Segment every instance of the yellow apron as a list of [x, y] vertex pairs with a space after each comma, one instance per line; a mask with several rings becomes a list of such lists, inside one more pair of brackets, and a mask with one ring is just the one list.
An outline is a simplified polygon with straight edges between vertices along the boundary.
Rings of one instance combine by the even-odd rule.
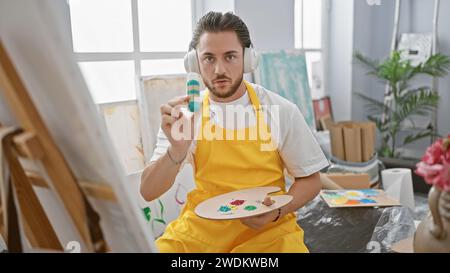
[[[261, 151], [261, 145], [271, 143], [270, 135], [263, 140], [259, 133], [257, 138], [241, 140], [228, 140], [207, 139], [204, 135], [204, 126], [210, 126], [216, 135], [234, 134], [236, 136], [241, 133], [249, 136], [251, 130], [256, 128], [245, 128], [238, 130], [229, 130], [210, 123], [209, 97], [207, 90], [202, 105], [201, 139], [197, 140], [196, 150], [194, 155], [196, 188], [188, 194], [186, 204], [179, 217], [167, 226], [165, 232], [156, 242], [160, 252], [304, 252], [309, 252], [303, 242], [303, 230], [297, 225], [294, 213], [287, 214], [276, 222], [272, 222], [259, 230], [254, 230], [244, 225], [238, 220], [212, 220], [201, 218], [194, 213], [195, 208], [200, 202], [217, 195], [232, 191], [262, 186], [278, 186], [283, 190], [277, 194], [285, 193], [285, 184], [282, 161], [277, 150]], [[259, 100], [254, 90], [250, 84], [245, 82], [251, 102], [256, 114], [256, 126], [263, 126], [262, 132], [269, 132], [269, 129], [263, 117]]]

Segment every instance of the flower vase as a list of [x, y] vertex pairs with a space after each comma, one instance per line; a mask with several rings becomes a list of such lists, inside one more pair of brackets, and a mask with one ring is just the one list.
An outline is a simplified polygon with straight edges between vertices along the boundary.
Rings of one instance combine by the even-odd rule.
[[414, 236], [414, 252], [419, 253], [423, 252], [444, 253], [450, 253], [450, 192], [442, 191], [434, 185], [430, 190], [428, 197], [428, 201], [430, 210], [430, 213], [418, 226]]

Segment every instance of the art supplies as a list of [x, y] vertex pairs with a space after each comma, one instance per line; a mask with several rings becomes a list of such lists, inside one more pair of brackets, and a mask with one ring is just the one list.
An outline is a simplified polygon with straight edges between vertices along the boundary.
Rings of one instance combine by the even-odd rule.
[[220, 220], [221, 219], [236, 219], [263, 214], [279, 208], [289, 203], [294, 198], [290, 195], [282, 195], [270, 196], [273, 202], [272, 205], [268, 206], [264, 205], [263, 203], [268, 194], [271, 193], [280, 191], [280, 187], [255, 187], [257, 188], [246, 189], [232, 192], [216, 196], [206, 200], [199, 204], [195, 209], [195, 213], [199, 216], [204, 218]]
[[188, 106], [190, 111], [193, 112], [197, 112], [200, 108], [201, 101], [200, 100], [200, 80], [198, 79], [198, 75], [195, 73], [188, 73], [187, 76], [187, 95], [190, 97]]

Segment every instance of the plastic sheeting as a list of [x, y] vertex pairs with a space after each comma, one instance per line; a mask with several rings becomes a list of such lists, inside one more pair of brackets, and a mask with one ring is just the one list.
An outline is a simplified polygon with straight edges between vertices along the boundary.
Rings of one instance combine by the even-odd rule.
[[413, 236], [415, 230], [413, 213], [410, 209], [403, 207], [389, 207], [379, 208], [375, 207], [367, 208], [329, 208], [327, 204], [318, 196], [297, 212], [297, 221], [304, 231], [304, 240], [306, 245], [311, 253], [337, 252], [342, 253], [369, 252], [376, 253], [391, 252], [391, 246], [395, 243], [403, 239]]

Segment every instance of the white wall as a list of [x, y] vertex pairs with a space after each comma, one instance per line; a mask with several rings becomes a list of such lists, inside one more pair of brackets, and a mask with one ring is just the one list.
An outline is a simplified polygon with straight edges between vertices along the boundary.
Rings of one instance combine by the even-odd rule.
[[251, 39], [256, 50], [262, 50], [292, 49], [295, 47], [294, 32], [294, 0], [219, 0], [198, 0], [200, 8], [196, 11], [200, 13], [197, 20], [203, 15], [210, 11], [215, 11], [224, 12], [231, 11], [243, 19], [249, 29]]
[[335, 120], [347, 120], [351, 118], [351, 107], [352, 73], [353, 36], [353, 14], [354, 0], [330, 0], [329, 22], [328, 59], [328, 66], [326, 69], [328, 76], [328, 80], [326, 93], [330, 95], [333, 106], [333, 112]]
[[242, 18], [248, 27], [254, 47], [258, 50], [292, 49], [295, 47], [294, 30], [294, 0], [279, 0], [275, 1], [271, 0], [235, 0], [235, 13]]
[[205, 14], [210, 11], [226, 12], [230, 11], [234, 11], [234, 0], [219, 0], [221, 1], [213, 0], [198, 0], [201, 4], [202, 6], [203, 14]]

